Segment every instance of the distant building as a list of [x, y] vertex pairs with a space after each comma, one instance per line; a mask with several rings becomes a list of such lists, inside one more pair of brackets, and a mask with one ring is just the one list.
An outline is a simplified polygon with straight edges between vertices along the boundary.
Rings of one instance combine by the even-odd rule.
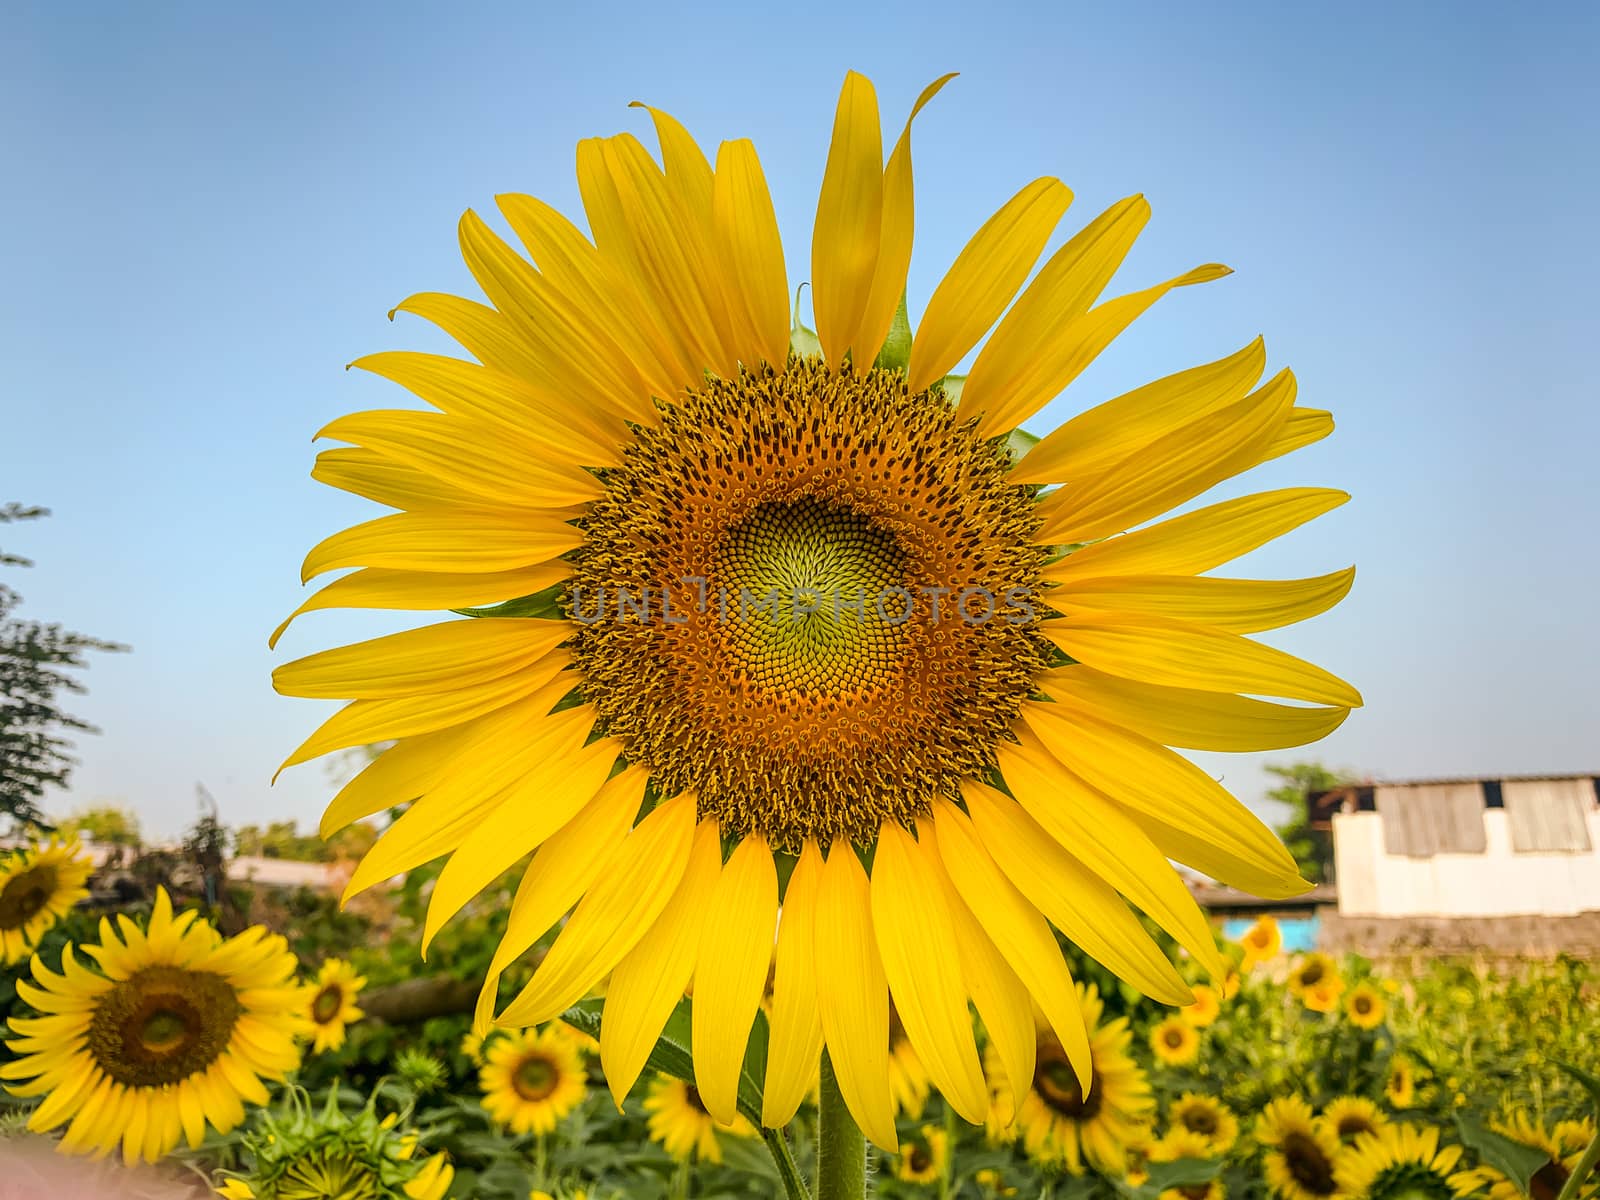
[[1325, 837], [1337, 905], [1321, 912], [1319, 939], [1324, 947], [1379, 954], [1415, 951], [1600, 955], [1600, 775], [1578, 775], [1445, 779], [1346, 786], [1319, 794], [1312, 801], [1312, 828]]

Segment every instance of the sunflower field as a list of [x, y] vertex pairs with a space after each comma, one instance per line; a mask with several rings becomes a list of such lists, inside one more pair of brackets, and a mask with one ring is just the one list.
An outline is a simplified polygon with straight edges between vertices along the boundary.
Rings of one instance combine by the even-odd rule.
[[[8, 947], [0, 991], [10, 1012], [2, 1145], [24, 1165], [50, 1148], [75, 1152], [108, 1188], [122, 1158], [153, 1195], [308, 1198], [676, 1200], [781, 1197], [815, 1172], [817, 1088], [783, 1131], [760, 1130], [762, 1055], [746, 1055], [735, 1121], [713, 1119], [692, 1082], [692, 997], [681, 998], [637, 1085], [620, 1097], [608, 1088], [595, 1039], [604, 996], [584, 1001], [544, 1027], [473, 1032], [471, 987], [501, 937], [513, 882], [504, 879], [435, 942], [421, 975], [414, 953], [436, 869], [417, 870], [378, 904], [345, 914], [311, 893], [261, 907], [278, 932], [257, 924], [224, 938], [213, 906], [173, 903], [164, 887], [150, 903], [110, 912], [84, 902], [87, 865], [69, 844], [13, 853], [0, 874], [32, 885], [38, 910]], [[975, 1021], [990, 1105], [983, 1125], [968, 1124], [941, 1097], [895, 1019], [883, 1063], [896, 1108], [897, 1152], [874, 1151], [869, 1183], [879, 1197], [1103, 1197], [1107, 1200], [1497, 1200], [1594, 1198], [1600, 974], [1590, 962], [1372, 961], [1283, 952], [1275, 923], [1265, 916], [1237, 943], [1221, 942], [1226, 973], [1211, 979], [1174, 949], [1195, 1001], [1182, 1009], [1159, 1006], [1066, 946], [1089, 1032], [1093, 1074], [1086, 1092], [1047, 1022], [1036, 1020], [1031, 1075], [1014, 1087], [1002, 1047]], [[764, 1042], [765, 1010], [751, 1042]], [[190, 1069], [215, 1054], [210, 1072]]]

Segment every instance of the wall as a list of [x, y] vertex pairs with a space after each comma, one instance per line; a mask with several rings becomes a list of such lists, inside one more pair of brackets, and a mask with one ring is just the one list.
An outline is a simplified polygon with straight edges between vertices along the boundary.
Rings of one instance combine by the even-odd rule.
[[1381, 819], [1376, 812], [1340, 812], [1332, 817], [1340, 916], [1391, 916], [1479, 917], [1507, 915], [1571, 916], [1600, 909], [1600, 808], [1588, 811], [1591, 850], [1582, 854], [1513, 853], [1506, 811], [1486, 808], [1484, 815], [1487, 850], [1484, 854], [1441, 854], [1423, 859], [1385, 854]]

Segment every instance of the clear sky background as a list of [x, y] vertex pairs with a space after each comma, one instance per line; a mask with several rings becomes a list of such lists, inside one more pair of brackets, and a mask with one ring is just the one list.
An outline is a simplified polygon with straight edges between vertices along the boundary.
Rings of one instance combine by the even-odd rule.
[[[1382, 778], [1600, 769], [1600, 603], [1596, 279], [1600, 277], [1600, 9], [1592, 5], [942, 5], [591, 5], [206, 5], [7, 5], [0, 67], [0, 497], [50, 506], [53, 519], [0, 532], [38, 567], [8, 574], [29, 615], [132, 644], [132, 654], [97, 658], [76, 710], [105, 731], [80, 741], [82, 764], [55, 813], [108, 799], [132, 805], [157, 835], [188, 825], [203, 782], [232, 823], [317, 816], [333, 788], [315, 764], [268, 779], [324, 706], [276, 697], [268, 679], [275, 662], [404, 624], [388, 615], [311, 615], [269, 653], [266, 634], [299, 600], [298, 563], [311, 544], [377, 509], [309, 481], [313, 431], [344, 411], [407, 404], [405, 393], [342, 366], [379, 348], [445, 348], [427, 325], [385, 312], [415, 290], [475, 292], [455, 248], [456, 219], [506, 191], [535, 192], [582, 220], [571, 167], [578, 138], [649, 126], [626, 102], [640, 98], [674, 111], [709, 148], [725, 137], [754, 137], [775, 195], [793, 282], [803, 279], [833, 106], [846, 68], [875, 78], [891, 141], [920, 87], [948, 69], [964, 72], [917, 121], [917, 253], [909, 284], [914, 314], [974, 228], [1027, 179], [1054, 173], [1076, 192], [1061, 238], [1120, 196], [1143, 190], [1155, 215], [1118, 281], [1127, 290], [1216, 259], [1238, 274], [1165, 299], [1033, 425], [1039, 429], [1160, 374], [1219, 357], [1264, 333], [1272, 365], [1296, 369], [1302, 403], [1335, 410], [1339, 432], [1218, 494], [1300, 483], [1346, 487], [1355, 501], [1244, 562], [1252, 574], [1296, 576], [1359, 565], [1353, 596], [1331, 614], [1268, 639], [1348, 676], [1368, 701], [1326, 744], [1266, 759], [1314, 758]], [[1251, 802], [1268, 786], [1259, 760], [1205, 760]]]

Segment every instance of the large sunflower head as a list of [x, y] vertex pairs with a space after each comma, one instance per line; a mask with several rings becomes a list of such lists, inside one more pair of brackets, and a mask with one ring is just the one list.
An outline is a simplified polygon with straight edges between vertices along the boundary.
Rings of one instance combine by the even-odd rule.
[[659, 1074], [649, 1084], [644, 1104], [649, 1137], [663, 1146], [672, 1157], [681, 1161], [699, 1160], [719, 1164], [723, 1156], [718, 1134], [744, 1138], [753, 1137], [756, 1131], [744, 1116], [737, 1116], [734, 1122], [723, 1124], [711, 1116], [693, 1085], [675, 1077]]
[[1262, 1163], [1266, 1182], [1281, 1200], [1326, 1200], [1344, 1194], [1335, 1174], [1342, 1148], [1335, 1134], [1314, 1118], [1310, 1106], [1297, 1095], [1269, 1101], [1256, 1121], [1255, 1138], [1267, 1150]]
[[86, 884], [93, 867], [77, 842], [52, 841], [0, 856], [0, 962], [9, 965], [19, 962], [31, 955], [41, 936], [89, 893]]
[[[1049, 922], [1130, 983], [1169, 1004], [1193, 998], [1127, 906], [1141, 908], [1215, 974], [1224, 966], [1207, 923], [1167, 859], [1270, 897], [1303, 891], [1292, 857], [1248, 810], [1169, 747], [1249, 751], [1306, 743], [1337, 727], [1360, 696], [1338, 678], [1246, 636], [1324, 611], [1349, 589], [1351, 572], [1283, 583], [1208, 577], [1206, 573], [1343, 502], [1342, 492], [1297, 487], [1245, 496], [1149, 524], [1227, 479], [1327, 434], [1329, 414], [1296, 406], [1293, 375], [1266, 373], [1262, 342], [1093, 406], [1040, 441], [1019, 432], [1126, 327], [1168, 293], [1227, 274], [1214, 263], [1102, 300], [1150, 209], [1140, 195], [1121, 200], [1046, 255], [1072, 193], [1054, 177], [1032, 181], [981, 226], [910, 324], [906, 299], [914, 204], [910, 119], [885, 163], [875, 89], [852, 72], [837, 109], [809, 258], [816, 333], [790, 324], [788, 266], [759, 160], [749, 141], [726, 141], [709, 160], [681, 124], [653, 109], [660, 162], [631, 133], [581, 142], [576, 163], [588, 232], [531, 196], [498, 198], [517, 250], [473, 212], [460, 225], [462, 253], [488, 303], [425, 292], [398, 306], [443, 328], [472, 358], [384, 352], [355, 364], [404, 386], [432, 408], [361, 413], [330, 423], [315, 477], [398, 510], [326, 539], [307, 556], [305, 578], [354, 566], [302, 605], [479, 613], [302, 659], [274, 673], [284, 694], [351, 701], [289, 757], [286, 766], [358, 743], [396, 743], [334, 798], [325, 831], [416, 798], [353, 875], [352, 892], [449, 853], [431, 900], [425, 940], [496, 876], [536, 851], [485, 987], [479, 1021], [493, 1020], [499, 975], [571, 910], [553, 949], [499, 1019], [516, 1027], [548, 1021], [611, 974], [601, 1040], [604, 1071], [619, 1097], [632, 1086], [682, 987], [694, 979], [696, 1081], [709, 1112], [731, 1121], [747, 1032], [763, 996], [781, 890], [764, 1120], [783, 1123], [810, 1089], [825, 1045], [852, 1113], [875, 1142], [893, 1148], [895, 1106], [884, 1067], [891, 995], [930, 1080], [968, 1121], [983, 1120], [987, 1093], [966, 1007], [1043, 1010], [1083, 1082], [1091, 1069], [1086, 1028]], [[996, 961], [1017, 984], [984, 990]]]
[[585, 1098], [587, 1079], [579, 1053], [570, 1040], [550, 1030], [539, 1032], [530, 1029], [496, 1039], [487, 1045], [479, 1078], [483, 1106], [497, 1123], [517, 1134], [547, 1134]]
[[1340, 1189], [1353, 1200], [1456, 1200], [1477, 1190], [1479, 1181], [1473, 1173], [1457, 1171], [1463, 1149], [1458, 1145], [1440, 1146], [1440, 1130], [1435, 1126], [1419, 1127], [1404, 1123], [1394, 1123], [1362, 1136], [1341, 1156], [1336, 1173]]
[[[1030, 1084], [1015, 1102], [1012, 1115], [1027, 1154], [1039, 1163], [1064, 1167], [1073, 1174], [1082, 1174], [1086, 1167], [1120, 1176], [1127, 1166], [1127, 1147], [1145, 1141], [1154, 1105], [1148, 1078], [1127, 1053], [1131, 1038], [1125, 1017], [1101, 1025], [1101, 1001], [1092, 986], [1080, 992], [1086, 1014], [1091, 1018], [1090, 1035], [1091, 1070], [1086, 1087], [1064, 1048], [1046, 1023], [1039, 1022]], [[988, 1070], [996, 1092], [1011, 1095], [1006, 1057], [999, 1042], [990, 1044]], [[1007, 1101], [1000, 1101], [997, 1116], [1006, 1112]]]
[[1168, 1119], [1170, 1126], [1202, 1139], [1212, 1155], [1222, 1155], [1234, 1145], [1239, 1133], [1238, 1118], [1222, 1101], [1214, 1097], [1195, 1093], [1184, 1093], [1168, 1107]]
[[82, 947], [99, 968], [98, 973], [81, 964], [69, 944], [58, 975], [34, 958], [32, 983], [19, 980], [17, 993], [43, 1016], [10, 1019], [16, 1061], [0, 1066], [12, 1094], [45, 1097], [28, 1122], [37, 1133], [68, 1125], [61, 1144], [67, 1151], [110, 1152], [120, 1141], [125, 1160], [155, 1162], [185, 1138], [192, 1148], [201, 1144], [207, 1122], [224, 1134], [244, 1120], [244, 1103], [265, 1104], [269, 1097], [261, 1080], [278, 1080], [300, 1063], [294, 1037], [303, 1029], [300, 991], [292, 979], [297, 965], [283, 938], [258, 926], [225, 940], [193, 910], [175, 916], [167, 893], [161, 889], [146, 929], [119, 915], [117, 932], [102, 919], [100, 944]]
[[313, 1033], [313, 1049], [318, 1053], [339, 1048], [344, 1042], [348, 1025], [360, 1020], [364, 1013], [356, 1004], [356, 999], [366, 982], [347, 961], [330, 958], [322, 964], [314, 981], [305, 988], [305, 1013]]

